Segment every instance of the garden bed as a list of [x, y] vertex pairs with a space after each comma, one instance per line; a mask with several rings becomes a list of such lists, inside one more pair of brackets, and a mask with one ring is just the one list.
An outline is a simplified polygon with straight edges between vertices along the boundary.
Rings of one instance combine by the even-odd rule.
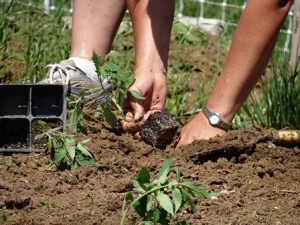
[[[206, 189], [219, 193], [218, 199], [197, 200], [197, 211], [193, 214], [188, 208], [178, 217], [185, 219], [193, 224], [297, 224], [300, 216], [299, 176], [300, 172], [300, 147], [291, 147], [277, 146], [267, 141], [257, 142], [257, 137], [264, 135], [266, 130], [261, 130], [253, 128], [245, 131], [234, 131], [223, 137], [216, 138], [209, 141], [201, 141], [181, 149], [175, 150], [172, 146], [164, 150], [154, 148], [148, 145], [133, 139], [129, 134], [118, 135], [101, 127], [101, 134], [90, 134], [92, 141], [88, 144], [98, 160], [95, 166], [82, 167], [73, 172], [68, 171], [60, 172], [52, 170], [50, 156], [46, 154], [26, 154], [0, 155], [0, 203], [2, 224], [93, 224], [110, 225], [119, 224], [123, 199], [126, 193], [132, 189], [132, 180], [143, 166], [148, 167], [153, 178], [157, 173], [167, 155], [172, 159], [174, 165], [180, 169], [184, 180], [190, 180], [203, 185]], [[196, 156], [208, 149], [213, 150], [236, 149], [227, 155], [206, 154], [205, 161], [198, 161]]]

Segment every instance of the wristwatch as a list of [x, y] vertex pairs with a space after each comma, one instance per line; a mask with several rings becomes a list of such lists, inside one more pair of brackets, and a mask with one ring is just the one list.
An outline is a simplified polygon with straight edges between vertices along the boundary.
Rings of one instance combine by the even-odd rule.
[[202, 109], [202, 112], [206, 117], [211, 125], [215, 127], [220, 128], [226, 131], [227, 131], [231, 128], [231, 124], [224, 121], [222, 119], [219, 113], [210, 111], [207, 107], [208, 106], [204, 106]]

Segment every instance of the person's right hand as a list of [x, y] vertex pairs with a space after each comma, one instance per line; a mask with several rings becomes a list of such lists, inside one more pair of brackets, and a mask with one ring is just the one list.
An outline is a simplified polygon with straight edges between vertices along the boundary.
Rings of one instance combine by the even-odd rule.
[[121, 122], [123, 130], [131, 133], [136, 134], [140, 129], [142, 122], [148, 118], [150, 114], [157, 111], [161, 111], [165, 109], [166, 96], [167, 92], [166, 79], [166, 74], [161, 72], [155, 73], [151, 72], [147, 73], [144, 73], [140, 76], [136, 76], [135, 82], [129, 87], [129, 90], [133, 90], [138, 92], [146, 99], [142, 100], [137, 100], [132, 97], [128, 91], [127, 96], [124, 101], [125, 111], [125, 119]]

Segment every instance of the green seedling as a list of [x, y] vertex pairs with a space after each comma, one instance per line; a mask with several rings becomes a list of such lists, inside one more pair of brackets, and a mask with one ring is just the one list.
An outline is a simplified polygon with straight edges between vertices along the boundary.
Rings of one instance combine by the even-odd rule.
[[8, 169], [12, 169], [12, 168], [16, 167], [16, 164], [11, 160], [7, 162], [6, 165]]
[[86, 145], [90, 140], [90, 138], [79, 142], [77, 140], [77, 136], [76, 136], [78, 127], [82, 133], [86, 133], [86, 130], [83, 124], [82, 105], [83, 107], [83, 96], [78, 99], [68, 99], [69, 116], [68, 125], [69, 134], [59, 131], [55, 129], [50, 129], [47, 123], [43, 121], [39, 121], [40, 126], [44, 131], [44, 135], [48, 136], [48, 147], [49, 151], [54, 151], [54, 156], [51, 162], [60, 170], [67, 170], [65, 169], [74, 170], [80, 166], [90, 165], [95, 163], [96, 161], [95, 157]]
[[[116, 64], [109, 62], [102, 66], [100, 64], [101, 58], [94, 53], [93, 58], [96, 68], [99, 74], [103, 75], [104, 74], [109, 74], [113, 79], [116, 89], [111, 93], [107, 93], [108, 96], [110, 96], [108, 100], [97, 108], [95, 116], [98, 117], [102, 114], [107, 123], [108, 122], [110, 126], [114, 128], [118, 125], [119, 121], [124, 119], [125, 117], [122, 107], [126, 91], [128, 86], [133, 83], [133, 79], [129, 76], [124, 75], [124, 71], [121, 67]], [[144, 98], [137, 92], [133, 92], [133, 95], [140, 99]]]
[[67, 169], [74, 170], [79, 166], [82, 166], [94, 164], [96, 161], [94, 156], [89, 149], [85, 146], [91, 139], [87, 139], [78, 143], [75, 139], [74, 136], [65, 134], [65, 133], [55, 131], [48, 134], [48, 148], [54, 150], [55, 154], [52, 161], [56, 166], [59, 170], [63, 170]]
[[84, 92], [83, 90], [79, 98], [77, 99], [70, 97], [69, 96], [67, 100], [68, 108], [68, 128], [69, 132], [75, 134], [77, 131], [78, 130], [86, 135], [87, 135], [87, 130], [83, 123], [83, 110]]
[[[128, 216], [128, 214], [131, 209], [135, 209], [136, 213], [139, 215], [139, 219], [135, 219], [131, 224], [139, 224], [150, 225], [163, 224], [161, 225], [170, 224], [189, 224], [185, 221], [178, 221], [175, 215], [181, 211], [186, 204], [191, 208], [194, 213], [196, 209], [195, 203], [192, 197], [209, 198], [212, 194], [200, 186], [190, 181], [180, 181], [180, 173], [178, 169], [172, 167], [172, 163], [170, 159], [166, 159], [157, 177], [152, 182], [150, 179], [150, 174], [147, 168], [142, 168], [137, 177], [137, 178], [133, 180], [134, 191], [127, 193], [124, 199], [122, 214], [120, 225], [124, 225]], [[175, 172], [175, 178], [171, 180], [168, 178], [171, 172]]]
[[7, 220], [7, 216], [4, 210], [6, 209], [4, 208], [0, 208], [0, 221], [6, 221]]
[[52, 207], [48, 202], [40, 201], [37, 205], [37, 207], [41, 208], [45, 208], [46, 209], [50, 212], [52, 208]]

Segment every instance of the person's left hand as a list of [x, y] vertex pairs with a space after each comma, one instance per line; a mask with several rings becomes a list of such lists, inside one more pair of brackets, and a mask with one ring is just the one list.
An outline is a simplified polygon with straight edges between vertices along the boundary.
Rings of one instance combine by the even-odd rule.
[[222, 129], [211, 126], [204, 114], [200, 111], [191, 121], [182, 128], [179, 141], [178, 142], [176, 148], [178, 148], [181, 146], [185, 145], [190, 144], [196, 140], [207, 139], [214, 137], [217, 135], [223, 135], [227, 132], [223, 130]]

